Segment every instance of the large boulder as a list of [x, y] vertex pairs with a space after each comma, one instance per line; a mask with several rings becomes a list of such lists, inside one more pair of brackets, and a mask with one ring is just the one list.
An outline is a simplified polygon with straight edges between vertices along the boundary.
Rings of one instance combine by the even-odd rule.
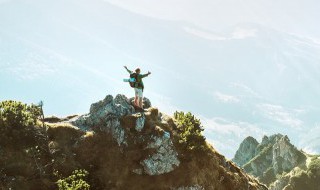
[[148, 144], [147, 149], [154, 149], [156, 150], [154, 154], [150, 155], [149, 156], [149, 157], [142, 161], [141, 162], [145, 172], [146, 173], [150, 175], [158, 175], [171, 172], [175, 169], [175, 167], [179, 166], [180, 162], [177, 157], [178, 155], [174, 148], [173, 144], [170, 138], [170, 136], [167, 136], [165, 132], [162, 136], [152, 136], [152, 141]]
[[[135, 169], [133, 172], [137, 174], [145, 173], [149, 175], [159, 175], [173, 171], [175, 167], [179, 166], [180, 162], [178, 159], [178, 154], [175, 149], [170, 137], [170, 133], [156, 125], [158, 124], [169, 127], [170, 120], [162, 114], [157, 111], [159, 110], [151, 107], [150, 99], [144, 98], [145, 107], [150, 108], [144, 113], [136, 113], [131, 103], [132, 99], [128, 99], [123, 95], [118, 95], [114, 98], [109, 94], [105, 99], [91, 105], [89, 113], [78, 117], [72, 120], [72, 124], [76, 125], [81, 129], [86, 131], [91, 130], [98, 132], [109, 132], [117, 142], [119, 146], [133, 147], [135, 143], [143, 141], [147, 146], [139, 151], [152, 152], [148, 157], [140, 161], [141, 169]], [[133, 135], [129, 131], [133, 129], [141, 134]], [[127, 138], [131, 138], [130, 143], [134, 144], [128, 144]], [[155, 132], [157, 127], [157, 132], [161, 131], [161, 133]], [[150, 151], [151, 148], [154, 151]]]
[[121, 117], [126, 115], [133, 114], [135, 111], [131, 105], [128, 99], [123, 95], [117, 95], [114, 99], [112, 95], [108, 95], [105, 99], [95, 103], [91, 105], [89, 114], [82, 115], [75, 119], [72, 123], [82, 129], [86, 130], [101, 131], [110, 132], [114, 138], [115, 138], [119, 145], [126, 144], [125, 139], [125, 131], [123, 127], [121, 127], [120, 121]]

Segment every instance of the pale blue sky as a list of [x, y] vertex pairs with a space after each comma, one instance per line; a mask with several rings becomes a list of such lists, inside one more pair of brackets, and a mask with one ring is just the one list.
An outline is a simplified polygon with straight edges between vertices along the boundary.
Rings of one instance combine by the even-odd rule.
[[152, 17], [170, 20], [177, 20], [189, 22], [208, 29], [216, 30], [220, 30], [220, 28], [229, 27], [241, 23], [247, 23], [249, 22], [262, 24], [280, 30], [301, 35], [306, 35], [310, 37], [320, 38], [320, 27], [317, 23], [317, 19], [320, 18], [320, 14], [319, 10], [320, 4], [319, 0], [200, 0], [164, 0], [160, 1], [156, 0], [104, 0], [106, 1], [125, 8], [134, 12]]
[[46, 114], [65, 115], [87, 113], [91, 103], [102, 99], [108, 94], [124, 94], [129, 97], [133, 95], [133, 90], [122, 79], [128, 77], [123, 65], [133, 69], [140, 66], [143, 72], [151, 71], [152, 75], [144, 80], [146, 88], [145, 95], [163, 112], [171, 114], [176, 110], [190, 111], [200, 117], [206, 129], [205, 134], [207, 138], [218, 150], [229, 158], [233, 156], [241, 140], [250, 135], [260, 139], [265, 134], [282, 133], [287, 134], [297, 146], [311, 152], [320, 152], [320, 137], [312, 131], [320, 131], [319, 125], [320, 103], [317, 99], [320, 95], [320, 27], [317, 21], [319, 17], [319, 1], [231, 0], [224, 1], [166, 0], [162, 1], [142, 0], [131, 1], [127, 0], [1, 0], [0, 8], [0, 100], [13, 99], [29, 103], [44, 100]]

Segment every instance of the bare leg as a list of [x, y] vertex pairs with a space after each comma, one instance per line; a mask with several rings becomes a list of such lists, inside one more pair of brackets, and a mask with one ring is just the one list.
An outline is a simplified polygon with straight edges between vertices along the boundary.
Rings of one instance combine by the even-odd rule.
[[143, 109], [143, 101], [142, 103], [143, 99], [142, 97], [139, 97], [139, 107]]
[[134, 99], [134, 104], [135, 106], [139, 106], [139, 97], [136, 95]]

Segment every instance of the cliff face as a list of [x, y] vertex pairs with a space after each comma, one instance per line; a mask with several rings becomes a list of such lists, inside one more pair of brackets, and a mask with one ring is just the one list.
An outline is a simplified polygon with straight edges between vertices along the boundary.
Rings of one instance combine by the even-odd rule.
[[257, 140], [250, 136], [243, 140], [243, 141], [240, 145], [239, 149], [237, 151], [233, 160], [236, 163], [240, 166], [242, 166], [252, 159], [256, 154], [256, 151], [257, 147], [259, 144]]
[[277, 141], [273, 146], [273, 160], [272, 164], [274, 169], [276, 173], [282, 173], [283, 171], [287, 172], [291, 170], [300, 164], [303, 164], [306, 160], [306, 156], [302, 152], [298, 150], [291, 144], [289, 138], [286, 136], [284, 136], [277, 140]]
[[[21, 150], [1, 144], [0, 147], [7, 146], [3, 150], [8, 154], [14, 152], [20, 156], [14, 159], [3, 158], [3, 154], [0, 154], [0, 160], [10, 160], [10, 168], [1, 164], [3, 174], [1, 188], [24, 189], [57, 189], [55, 182], [58, 178], [52, 173], [59, 173], [59, 176], [69, 176], [74, 169], [86, 169], [89, 173], [88, 182], [92, 189], [164, 189], [198, 190], [202, 189], [215, 190], [263, 190], [267, 188], [241, 170], [232, 162], [227, 160], [207, 144], [207, 149], [199, 152], [188, 152], [178, 143], [179, 135], [176, 122], [173, 118], [162, 113], [158, 109], [151, 107], [150, 101], [145, 100], [150, 106], [145, 113], [136, 113], [129, 99], [122, 95], [118, 95], [114, 98], [109, 95], [105, 99], [91, 105], [90, 112], [84, 115], [61, 118], [52, 117], [46, 119], [47, 130], [41, 134], [45, 137], [39, 144], [40, 149], [39, 153], [28, 156], [25, 152], [31, 144]], [[29, 164], [20, 164], [27, 161]], [[29, 172], [20, 173], [25, 170]]]
[[[297, 176], [298, 171], [305, 171], [308, 167], [308, 160], [310, 156], [301, 151], [298, 150], [295, 146], [291, 144], [289, 138], [280, 134], [276, 134], [269, 137], [265, 136], [263, 137], [262, 142], [257, 144], [255, 140], [250, 137], [246, 138], [241, 144], [239, 149], [236, 154], [233, 160], [247, 172], [258, 178], [259, 181], [268, 185], [272, 189], [277, 190], [281, 190], [286, 188], [290, 183], [292, 188], [293, 187], [289, 180], [294, 176]], [[247, 158], [251, 158], [249, 161]], [[246, 163], [244, 160], [248, 160]]]
[[290, 172], [282, 174], [274, 183], [270, 185], [270, 189], [273, 190], [300, 190], [305, 189], [312, 190], [316, 190], [320, 189], [320, 156], [316, 155], [308, 155], [308, 157], [306, 165], [301, 167], [297, 167], [290, 171]]

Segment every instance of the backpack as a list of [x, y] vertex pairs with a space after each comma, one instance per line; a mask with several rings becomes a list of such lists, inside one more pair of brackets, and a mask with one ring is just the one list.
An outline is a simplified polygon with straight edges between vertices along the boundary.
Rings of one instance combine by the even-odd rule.
[[132, 88], [143, 87], [141, 84], [142, 83], [138, 81], [138, 74], [137, 73], [134, 73], [130, 74], [130, 76], [129, 83]]
[[135, 88], [136, 86], [137, 81], [138, 77], [137, 79], [138, 75], [135, 73], [134, 73], [130, 74], [130, 76], [129, 83], [132, 88]]

